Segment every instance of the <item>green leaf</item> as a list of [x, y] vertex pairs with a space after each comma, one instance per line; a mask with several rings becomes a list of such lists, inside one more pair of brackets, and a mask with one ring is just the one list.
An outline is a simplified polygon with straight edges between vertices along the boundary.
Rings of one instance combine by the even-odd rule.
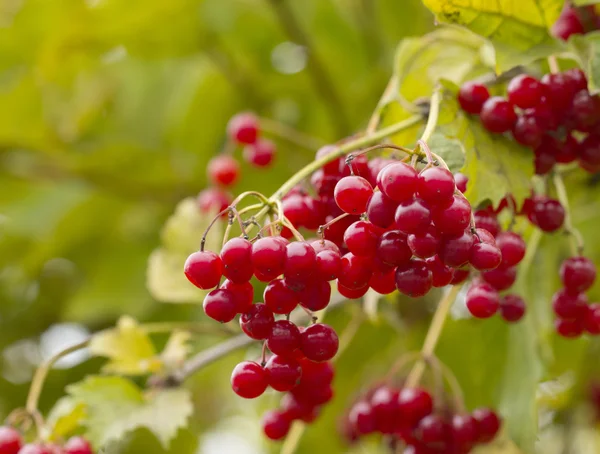
[[428, 144], [432, 152], [441, 157], [445, 162], [453, 173], [460, 171], [463, 167], [465, 163], [465, 151], [462, 144], [459, 140], [450, 138], [440, 133], [434, 133], [428, 142]]
[[591, 92], [598, 93], [600, 90], [600, 30], [583, 35], [574, 35], [569, 40], [569, 46], [573, 51], [575, 56], [586, 73], [588, 78], [588, 85]]
[[157, 358], [155, 349], [147, 333], [139, 327], [138, 323], [132, 317], [124, 316], [118, 320], [116, 328], [99, 332], [92, 337], [89, 348], [93, 354], [109, 358], [109, 362], [103, 366], [103, 371], [110, 373], [128, 375], [141, 375], [159, 371], [162, 367], [162, 362]]
[[591, 5], [600, 3], [600, 0], [571, 0], [574, 5], [576, 6], [580, 6]]
[[70, 395], [85, 405], [87, 416], [84, 422], [88, 430], [86, 434], [95, 446], [102, 446], [112, 440], [119, 440], [127, 433], [141, 427], [149, 428], [160, 441], [164, 448], [168, 448], [170, 442], [176, 435], [179, 429], [185, 427], [188, 419], [192, 415], [193, 408], [189, 391], [184, 389], [172, 389], [156, 391], [146, 397], [142, 392], [133, 382], [121, 377], [107, 377], [91, 376], [82, 382], [69, 386], [67, 390]]
[[[194, 302], [201, 303], [207, 293], [193, 286], [185, 277], [183, 273], [183, 267], [186, 259], [193, 251], [198, 250], [203, 233], [213, 218], [214, 214], [208, 213], [200, 213], [195, 198], [186, 198], [177, 205], [175, 212], [166, 222], [161, 235], [162, 246], [153, 251], [148, 261], [147, 276], [147, 286], [153, 297], [162, 302], [169, 303], [189, 303]], [[218, 220], [212, 227], [205, 246], [206, 250], [219, 250], [224, 221]]]
[[438, 126], [438, 132], [453, 140], [458, 140], [465, 149], [465, 164], [461, 170], [469, 179], [466, 195], [474, 207], [487, 200], [496, 204], [508, 193], [512, 193], [519, 204], [530, 194], [530, 180], [534, 173], [532, 154], [530, 150], [501, 135], [493, 135], [486, 131], [480, 123], [479, 119], [466, 114], [460, 108], [456, 99], [456, 87], [445, 83], [450, 89], [444, 91], [440, 111]]
[[191, 339], [191, 333], [184, 331], [177, 331], [173, 332], [161, 354], [160, 357], [167, 370], [172, 370], [181, 366], [190, 353], [191, 349], [189, 342]]
[[47, 426], [49, 430], [48, 438], [51, 440], [56, 440], [64, 438], [75, 431], [82, 423], [86, 416], [86, 407], [82, 402], [67, 396], [58, 400], [50, 412], [47, 418]]
[[552, 25], [559, 16], [565, 0], [497, 0], [493, 1], [485, 0], [423, 0], [424, 4], [434, 13], [439, 21], [463, 26], [480, 35], [490, 39], [495, 46], [498, 71], [502, 72], [517, 64], [525, 64], [537, 59], [550, 55], [560, 49], [560, 44], [550, 36], [549, 31]]

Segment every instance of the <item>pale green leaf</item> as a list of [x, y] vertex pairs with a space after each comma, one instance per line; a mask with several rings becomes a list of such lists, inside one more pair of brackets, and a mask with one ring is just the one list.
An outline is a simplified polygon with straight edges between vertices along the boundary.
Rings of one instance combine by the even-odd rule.
[[190, 353], [191, 351], [191, 347], [189, 343], [191, 339], [191, 333], [184, 331], [174, 331], [170, 337], [165, 347], [161, 353], [160, 357], [167, 370], [172, 370], [181, 366]]
[[580, 64], [586, 73], [588, 78], [588, 83], [590, 91], [596, 93], [600, 91], [600, 31], [595, 31], [582, 36], [576, 34], [569, 39], [569, 44]]
[[465, 163], [465, 151], [463, 145], [459, 140], [450, 138], [440, 133], [434, 133], [428, 142], [428, 146], [430, 147], [431, 151], [443, 159], [451, 171], [455, 173], [461, 170]]
[[48, 437], [51, 441], [64, 438], [76, 430], [82, 423], [86, 416], [86, 408], [84, 403], [68, 396], [59, 399], [50, 411], [46, 423], [49, 432]]
[[145, 396], [135, 384], [125, 378], [117, 377], [89, 377], [85, 381], [69, 386], [68, 391], [71, 396], [83, 403], [86, 407], [87, 416], [84, 423], [88, 429], [86, 434], [95, 445], [102, 446], [112, 440], [119, 440], [126, 434], [138, 428], [144, 427], [150, 430], [160, 441], [163, 447], [167, 448], [170, 442], [176, 435], [179, 429], [186, 426], [188, 418], [192, 415], [193, 408], [189, 391], [184, 389], [172, 389], [156, 391]]
[[159, 371], [162, 366], [161, 360], [157, 358], [155, 349], [148, 335], [132, 317], [124, 316], [118, 320], [116, 328], [99, 332], [92, 337], [89, 348], [94, 355], [110, 358], [103, 368], [108, 373], [128, 375], [140, 375]]

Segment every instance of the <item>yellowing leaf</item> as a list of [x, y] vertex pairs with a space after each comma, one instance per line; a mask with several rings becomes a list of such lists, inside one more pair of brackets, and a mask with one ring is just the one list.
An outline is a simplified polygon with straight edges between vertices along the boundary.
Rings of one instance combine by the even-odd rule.
[[163, 363], [166, 369], [169, 370], [179, 367], [185, 361], [191, 350], [189, 343], [191, 336], [190, 332], [182, 331], [173, 332], [160, 356]]
[[141, 329], [136, 321], [130, 317], [124, 315], [118, 322], [116, 328], [100, 332], [92, 337], [90, 344], [90, 349], [93, 354], [109, 358], [109, 362], [103, 368], [106, 372], [127, 375], [138, 375], [156, 372], [161, 369], [162, 365], [160, 359], [156, 357], [156, 351], [148, 335]]
[[86, 409], [84, 404], [68, 396], [59, 399], [50, 412], [47, 419], [47, 426], [49, 430], [48, 439], [53, 440], [64, 438], [75, 431], [82, 423], [86, 415]]

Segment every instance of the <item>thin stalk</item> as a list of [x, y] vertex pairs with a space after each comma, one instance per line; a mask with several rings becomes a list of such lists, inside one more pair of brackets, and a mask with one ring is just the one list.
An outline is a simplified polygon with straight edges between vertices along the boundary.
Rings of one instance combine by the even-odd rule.
[[441, 99], [441, 87], [437, 86], [434, 91], [431, 98], [429, 113], [427, 123], [424, 131], [421, 137], [420, 141], [426, 142], [430, 139], [436, 127], [438, 122]]
[[564, 228], [564, 232], [570, 236], [570, 244], [572, 255], [583, 255], [584, 243], [583, 237], [579, 231], [573, 226], [571, 212], [566, 188], [563, 179], [559, 173], [555, 173], [553, 177], [553, 181], [557, 194], [559, 200], [565, 211]]

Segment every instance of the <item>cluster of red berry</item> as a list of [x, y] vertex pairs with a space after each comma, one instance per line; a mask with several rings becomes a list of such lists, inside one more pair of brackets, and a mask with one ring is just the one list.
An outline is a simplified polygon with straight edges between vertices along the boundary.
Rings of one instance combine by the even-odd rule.
[[577, 256], [566, 259], [560, 267], [560, 278], [564, 287], [553, 295], [552, 305], [554, 312], [557, 317], [555, 321], [555, 328], [558, 334], [564, 337], [573, 338], [580, 336], [584, 331], [592, 335], [600, 335], [600, 303], [589, 304], [585, 293], [592, 285], [596, 277], [596, 267], [587, 257]]
[[94, 454], [89, 442], [83, 438], [78, 436], [70, 438], [63, 446], [47, 443], [24, 443], [21, 433], [12, 427], [6, 426], [0, 427], [0, 454]]
[[482, 124], [488, 131], [499, 134], [510, 132], [517, 142], [534, 150], [536, 174], [548, 174], [556, 163], [566, 164], [577, 160], [581, 168], [592, 173], [600, 171], [600, 97], [588, 93], [586, 75], [579, 69], [571, 69], [561, 73], [546, 74], [539, 80], [529, 75], [523, 74], [517, 76], [510, 81], [507, 88], [507, 99], [499, 96], [490, 97], [487, 86], [473, 82], [467, 82], [461, 86], [458, 97], [462, 109], [471, 114], [478, 114]]
[[434, 401], [429, 392], [421, 388], [401, 388], [386, 385], [375, 387], [355, 402], [342, 420], [342, 430], [348, 441], [353, 442], [368, 434], [378, 433], [402, 440], [407, 445], [404, 454], [467, 454], [475, 445], [488, 443], [494, 439], [500, 428], [502, 422], [495, 412], [486, 408], [477, 409], [471, 413], [455, 413], [445, 408], [440, 411], [435, 411]]
[[[276, 148], [273, 142], [260, 136], [260, 126], [258, 118], [254, 114], [247, 112], [243, 112], [233, 116], [227, 126], [227, 134], [230, 142], [243, 147], [242, 156], [245, 161], [256, 167], [268, 167], [272, 162], [275, 156]], [[208, 180], [213, 186], [202, 191], [198, 197], [198, 204], [201, 211], [206, 212], [222, 211], [228, 207], [232, 201], [231, 194], [224, 189], [233, 186], [240, 178], [240, 166], [237, 160], [230, 154], [220, 154], [210, 160], [207, 166], [207, 174]]]
[[566, 41], [572, 35], [584, 34], [596, 30], [600, 29], [600, 19], [596, 11], [595, 6], [591, 5], [579, 7], [573, 6], [566, 2], [562, 12], [552, 28], [552, 35]]

